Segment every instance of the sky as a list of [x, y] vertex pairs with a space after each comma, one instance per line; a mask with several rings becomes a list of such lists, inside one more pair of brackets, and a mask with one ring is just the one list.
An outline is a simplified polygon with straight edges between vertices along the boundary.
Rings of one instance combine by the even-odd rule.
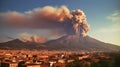
[[[42, 9], [43, 7], [50, 6], [57, 8], [62, 7], [60, 6], [65, 6], [71, 11], [76, 9], [80, 9], [83, 10], [86, 15], [88, 24], [90, 25], [90, 32], [89, 30], [88, 35], [94, 38], [107, 43], [111, 43], [120, 46], [120, 6], [120, 0], [0, 0], [0, 15], [6, 15], [6, 13], [10, 13], [10, 12], [18, 15], [21, 14], [20, 17], [25, 15], [22, 15], [28, 13], [31, 11], [35, 12], [35, 9], [39, 8]], [[31, 36], [36, 35], [40, 37], [43, 36], [47, 37], [49, 39], [55, 38], [59, 35], [53, 35], [49, 29], [29, 28], [15, 28], [9, 27], [9, 24], [4, 26], [4, 25], [2, 26], [3, 23], [5, 23], [1, 21], [5, 19], [1, 17], [0, 18], [0, 25], [1, 23], [0, 30], [0, 42], [3, 42], [18, 38], [21, 38], [21, 36]], [[24, 27], [28, 26], [26, 25], [28, 24], [24, 24]]]

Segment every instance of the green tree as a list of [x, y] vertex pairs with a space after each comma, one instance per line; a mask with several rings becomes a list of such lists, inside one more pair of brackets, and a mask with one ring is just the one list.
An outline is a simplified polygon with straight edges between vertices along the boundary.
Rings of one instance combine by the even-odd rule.
[[118, 54], [115, 58], [115, 67], [120, 67], [120, 54]]
[[91, 65], [91, 67], [101, 67], [100, 63], [95, 63], [94, 61]]

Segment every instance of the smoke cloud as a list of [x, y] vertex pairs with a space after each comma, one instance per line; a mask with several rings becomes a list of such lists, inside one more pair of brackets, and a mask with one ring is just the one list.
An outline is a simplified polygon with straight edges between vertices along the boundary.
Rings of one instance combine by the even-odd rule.
[[47, 38], [43, 36], [41, 37], [37, 37], [39, 36], [35, 35], [30, 37], [25, 36], [21, 37], [22, 40], [26, 42], [30, 42], [39, 43], [45, 43], [47, 39], [45, 39]]
[[[71, 35], [87, 36], [86, 35], [86, 34], [89, 30], [89, 26], [86, 20], [86, 17], [83, 11], [78, 9], [79, 10], [75, 10], [71, 11], [65, 6], [62, 6], [58, 8], [59, 7], [46, 6], [42, 8], [36, 8], [30, 11], [28, 11], [24, 13], [20, 13], [15, 11], [4, 13], [0, 13], [0, 25], [1, 27], [14, 28], [24, 28], [39, 29], [48, 29], [52, 30], [52, 33], [54, 29], [56, 31], [59, 33]], [[28, 38], [28, 41], [31, 41], [31, 39], [35, 41], [38, 41], [36, 36], [35, 36], [31, 38]]]
[[[66, 30], [67, 31], [69, 32], [66, 33], [71, 34], [75, 34], [79, 36], [84, 36], [82, 37], [86, 36], [86, 34], [89, 30], [90, 29], [88, 24], [86, 20], [86, 16], [82, 10], [78, 9], [79, 10], [74, 10], [69, 14], [70, 15], [65, 17], [65, 23], [67, 27]], [[69, 29], [70, 29], [71, 30], [69, 30]], [[72, 32], [71, 33], [71, 31], [72, 31]]]

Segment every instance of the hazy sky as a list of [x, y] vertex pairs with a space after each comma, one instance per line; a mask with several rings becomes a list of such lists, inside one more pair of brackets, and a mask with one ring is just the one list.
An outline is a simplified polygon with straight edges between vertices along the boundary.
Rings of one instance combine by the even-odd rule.
[[[87, 21], [89, 25], [90, 23], [90, 28], [91, 28], [89, 32], [88, 31], [88, 35], [101, 41], [107, 42], [108, 43], [112, 43], [118, 45], [120, 45], [120, 26], [119, 28], [120, 24], [120, 0], [0, 0], [0, 14], [8, 12], [12, 12], [12, 11], [16, 12], [23, 13], [23, 14], [28, 11], [31, 11], [37, 8], [42, 8], [46, 6], [48, 6], [59, 7], [63, 5], [67, 6], [70, 10], [79, 9], [83, 10], [85, 13], [87, 17]], [[6, 27], [0, 27], [0, 40], [1, 42], [9, 40], [16, 38], [20, 38], [21, 35], [27, 35], [31, 36], [34, 35], [43, 36], [47, 36], [49, 38], [54, 38], [52, 34], [48, 32], [52, 31], [51, 30], [43, 29], [18, 29]], [[4, 19], [0, 18], [0, 21]], [[4, 22], [0, 22], [1, 25]]]

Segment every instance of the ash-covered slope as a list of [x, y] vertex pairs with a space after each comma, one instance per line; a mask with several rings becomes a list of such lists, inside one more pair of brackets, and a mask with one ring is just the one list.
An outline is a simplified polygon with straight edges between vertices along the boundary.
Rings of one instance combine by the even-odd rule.
[[71, 36], [67, 35], [69, 36], [64, 36], [55, 40], [48, 41], [48, 42], [44, 44], [47, 45], [48, 48], [52, 50], [52, 49], [61, 50], [88, 50], [103, 51], [119, 51], [120, 50], [120, 46], [118, 46], [111, 44], [102, 42], [93, 38], [89, 36], [83, 37], [78, 37], [74, 35], [73, 36], [69, 35]]

